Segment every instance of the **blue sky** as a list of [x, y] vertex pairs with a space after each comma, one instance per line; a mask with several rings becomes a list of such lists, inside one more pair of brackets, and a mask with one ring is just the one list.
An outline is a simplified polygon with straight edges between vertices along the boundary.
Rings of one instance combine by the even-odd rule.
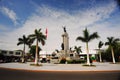
[[54, 51], [56, 49], [60, 50], [61, 48], [62, 38], [61, 36], [63, 32], [62, 26], [66, 26], [68, 34], [69, 34], [69, 39], [70, 47], [72, 47], [76, 45], [78, 46], [82, 46], [83, 51], [85, 48], [85, 44], [79, 41], [76, 42], [75, 40], [77, 36], [82, 36], [82, 31], [87, 27], [91, 33], [93, 32], [97, 32], [100, 36], [100, 38], [91, 42], [90, 43], [90, 49], [94, 49], [97, 48], [97, 45], [100, 40], [104, 41], [103, 42], [107, 41], [106, 38], [109, 37], [113, 36], [116, 38], [120, 38], [120, 9], [115, 1], [116, 0], [0, 0], [0, 49], [6, 49], [11, 50], [22, 49], [22, 44], [21, 46], [17, 46], [18, 38], [25, 34], [26, 36], [34, 32], [35, 28], [36, 29], [42, 28], [43, 33], [44, 33], [46, 28], [48, 28], [48, 38], [46, 42], [47, 45], [43, 47], [41, 46], [44, 50]]

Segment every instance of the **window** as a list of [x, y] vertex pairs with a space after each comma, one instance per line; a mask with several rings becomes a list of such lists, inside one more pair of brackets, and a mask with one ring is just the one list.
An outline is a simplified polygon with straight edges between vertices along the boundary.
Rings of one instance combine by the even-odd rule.
[[13, 54], [13, 51], [10, 51], [9, 54]]
[[5, 50], [1, 51], [2, 54], [7, 54], [7, 51], [3, 51]]
[[16, 55], [20, 55], [20, 52], [16, 52]]

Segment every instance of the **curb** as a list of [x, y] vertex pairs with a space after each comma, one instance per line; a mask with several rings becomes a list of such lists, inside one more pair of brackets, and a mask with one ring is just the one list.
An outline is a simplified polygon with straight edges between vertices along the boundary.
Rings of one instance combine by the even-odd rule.
[[2, 69], [17, 70], [21, 70], [21, 71], [25, 70], [24, 71], [37, 72], [120, 72], [120, 70], [85, 70], [87, 71], [81, 70], [82, 71], [78, 70], [79, 71], [71, 70], [36, 70], [23, 69], [14, 68], [10, 68], [0, 67]]

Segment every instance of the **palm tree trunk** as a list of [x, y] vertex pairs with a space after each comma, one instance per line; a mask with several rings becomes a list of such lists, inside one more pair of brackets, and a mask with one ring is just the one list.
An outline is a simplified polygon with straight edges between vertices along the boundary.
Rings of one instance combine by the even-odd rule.
[[114, 65], [116, 62], [115, 61], [114, 52], [113, 47], [111, 47], [112, 57]]
[[100, 49], [99, 50], [99, 54], [100, 62], [102, 62], [102, 59]]
[[38, 39], [36, 42], [36, 51], [35, 60], [35, 64], [38, 64]]
[[87, 41], [86, 46], [87, 58], [87, 64], [90, 65], [90, 61], [89, 54], [88, 42]]
[[25, 43], [24, 45], [22, 57], [22, 63], [26, 62], [25, 61], [24, 57], [25, 59]]

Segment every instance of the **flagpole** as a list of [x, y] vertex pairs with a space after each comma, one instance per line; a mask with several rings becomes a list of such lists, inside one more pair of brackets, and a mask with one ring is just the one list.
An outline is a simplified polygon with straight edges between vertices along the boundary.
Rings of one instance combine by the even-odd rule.
[[48, 32], [47, 27], [45, 32], [46, 36], [46, 50], [45, 54], [47, 55], [47, 42]]

